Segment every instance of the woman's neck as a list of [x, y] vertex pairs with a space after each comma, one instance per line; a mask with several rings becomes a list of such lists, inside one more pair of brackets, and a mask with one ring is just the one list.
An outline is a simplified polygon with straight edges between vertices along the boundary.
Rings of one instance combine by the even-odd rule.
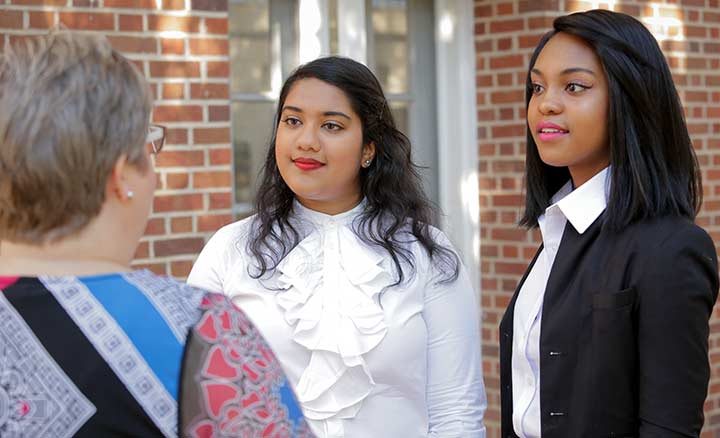
[[6, 242], [0, 242], [0, 275], [7, 276], [39, 276], [43, 275], [62, 276], [66, 275], [77, 276], [95, 275], [119, 272], [130, 271], [129, 265], [111, 256], [100, 255], [89, 252], [83, 252], [83, 245], [73, 245], [68, 242], [39, 246]]
[[308, 209], [321, 213], [333, 216], [350, 211], [361, 203], [363, 199], [362, 195], [358, 193], [357, 196], [341, 200], [334, 200], [330, 201], [307, 199], [296, 196], [296, 198], [300, 204]]

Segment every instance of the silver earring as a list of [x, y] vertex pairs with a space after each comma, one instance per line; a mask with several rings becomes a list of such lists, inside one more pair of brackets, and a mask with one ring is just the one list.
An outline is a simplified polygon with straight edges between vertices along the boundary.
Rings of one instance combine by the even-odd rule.
[[127, 198], [129, 199], [133, 199], [134, 195], [134, 192], [130, 190], [128, 190], [127, 193]]
[[368, 159], [364, 161], [363, 166], [364, 167], [366, 168], [370, 166], [372, 160], [370, 159]]

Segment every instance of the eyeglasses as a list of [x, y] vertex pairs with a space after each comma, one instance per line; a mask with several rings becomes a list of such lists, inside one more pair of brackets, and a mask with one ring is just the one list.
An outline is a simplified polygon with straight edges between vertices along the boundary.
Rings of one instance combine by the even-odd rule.
[[152, 149], [150, 152], [155, 155], [161, 151], [164, 144], [165, 134], [166, 127], [154, 124], [151, 124], [149, 130], [148, 134], [146, 138], [146, 142], [152, 145]]

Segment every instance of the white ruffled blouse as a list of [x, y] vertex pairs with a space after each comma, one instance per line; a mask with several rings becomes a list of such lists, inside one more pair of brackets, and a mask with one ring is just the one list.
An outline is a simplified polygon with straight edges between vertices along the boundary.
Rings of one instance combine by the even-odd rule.
[[[417, 270], [412, 279], [393, 287], [395, 268], [388, 254], [365, 244], [352, 231], [351, 224], [364, 207], [363, 203], [348, 212], [332, 216], [310, 210], [295, 201], [292, 219], [303, 239], [280, 263], [271, 279], [252, 279], [247, 268], [255, 263], [244, 249], [252, 217], [223, 227], [211, 239], [203, 250], [188, 279], [190, 284], [230, 295], [259, 328], [275, 352], [295, 389], [304, 414], [318, 438], [485, 437], [483, 418], [486, 402], [481, 370], [479, 330], [476, 298], [463, 268], [457, 281], [446, 285], [437, 284], [434, 270], [425, 252], [417, 242], [411, 244]], [[444, 245], [450, 244], [441, 232], [433, 230]]]

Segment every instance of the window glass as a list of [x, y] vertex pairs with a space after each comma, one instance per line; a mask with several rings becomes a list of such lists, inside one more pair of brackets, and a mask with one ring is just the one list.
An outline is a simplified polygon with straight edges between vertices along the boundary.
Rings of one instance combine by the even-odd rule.
[[409, 136], [408, 123], [408, 106], [407, 102], [390, 102], [390, 106], [397, 128], [407, 136]]
[[406, 0], [373, 0], [371, 13], [374, 48], [373, 58], [374, 62], [374, 71], [380, 81], [386, 94], [400, 94], [408, 92], [408, 58], [409, 54], [408, 41], [408, 27], [407, 4]]
[[269, 91], [271, 83], [271, 68], [272, 62], [269, 5], [267, 0], [235, 0], [229, 5], [231, 18], [229, 22], [230, 54], [232, 67], [231, 84], [231, 91], [238, 93], [256, 93]]
[[264, 161], [266, 150], [272, 134], [272, 128], [275, 105], [273, 102], [232, 102], [233, 130], [233, 151], [235, 167], [235, 204], [253, 204], [257, 177]]

